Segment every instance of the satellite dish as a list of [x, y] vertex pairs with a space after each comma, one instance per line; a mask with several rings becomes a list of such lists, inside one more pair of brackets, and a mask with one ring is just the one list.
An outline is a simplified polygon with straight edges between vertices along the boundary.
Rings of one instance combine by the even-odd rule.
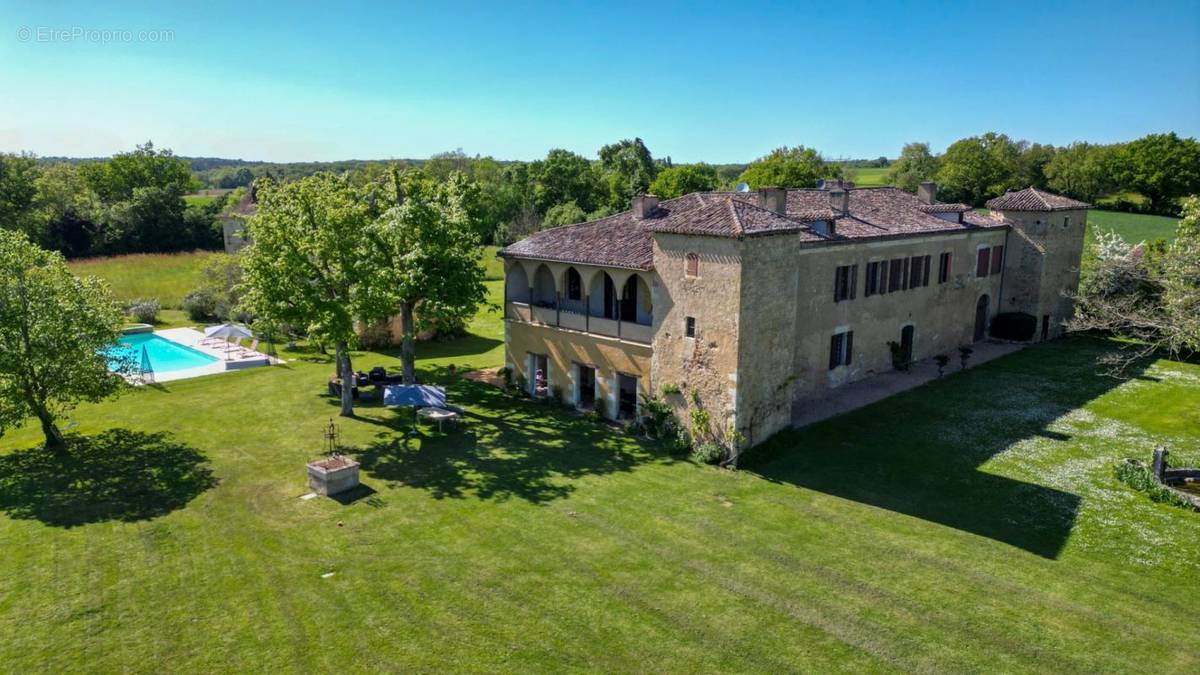
[[750, 186], [745, 182], [739, 182], [736, 187], [736, 191], [740, 193], [745, 193], [750, 192]]

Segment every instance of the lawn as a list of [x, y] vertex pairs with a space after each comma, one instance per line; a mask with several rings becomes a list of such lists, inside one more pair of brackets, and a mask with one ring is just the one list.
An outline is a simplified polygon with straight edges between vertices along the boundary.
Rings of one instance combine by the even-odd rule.
[[873, 168], [852, 168], [850, 172], [854, 175], [850, 180], [854, 181], [857, 186], [866, 187], [879, 186], [888, 185], [887, 178], [888, 168]]
[[1149, 242], [1159, 239], [1174, 240], [1179, 219], [1162, 216], [1100, 210], [1095, 209], [1088, 212], [1089, 230], [1093, 233], [1097, 230], [1115, 231], [1128, 242], [1134, 244], [1144, 241]]
[[[1200, 366], [1160, 361], [1118, 380], [1097, 373], [1094, 362], [1111, 344], [1078, 339], [1041, 345], [767, 443], [734, 472], [696, 465], [573, 414], [514, 398], [467, 379], [448, 380], [446, 366], [495, 367], [503, 361], [499, 313], [483, 312], [463, 340], [418, 345], [423, 377], [448, 384], [451, 400], [468, 409], [465, 427], [441, 433], [427, 426], [405, 444], [408, 415], [362, 404], [357, 420], [337, 419], [343, 445], [363, 462], [366, 493], [354, 500], [304, 499], [304, 463], [320, 453], [323, 428], [338, 407], [323, 391], [331, 360], [307, 349], [284, 353], [287, 365], [157, 385], [76, 410], [76, 453], [66, 462], [44, 455], [32, 426], [0, 438], [0, 661], [13, 672], [30, 671], [417, 671], [826, 671], [1195, 672], [1200, 665], [1200, 515], [1152, 502], [1114, 481], [1110, 464], [1126, 455], [1148, 456], [1155, 442], [1181, 449], [1200, 445]], [[354, 367], [399, 366], [394, 353], [359, 353]], [[495, 299], [502, 282], [488, 282]]]
[[78, 275], [94, 275], [106, 280], [112, 288], [115, 295], [122, 300], [131, 300], [140, 298], [157, 299], [164, 307], [179, 308], [185, 295], [200, 286], [203, 262], [214, 253], [205, 250], [185, 253], [163, 254], [137, 254], [109, 257], [81, 259], [69, 261], [72, 272]]

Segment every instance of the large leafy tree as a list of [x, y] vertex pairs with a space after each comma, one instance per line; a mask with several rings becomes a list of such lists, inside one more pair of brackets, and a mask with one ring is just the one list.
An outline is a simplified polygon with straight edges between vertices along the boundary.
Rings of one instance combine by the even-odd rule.
[[1047, 186], [1051, 191], [1078, 199], [1091, 202], [1103, 195], [1116, 189], [1113, 174], [1114, 146], [1095, 145], [1084, 142], [1077, 142], [1063, 148], [1058, 149], [1054, 156], [1044, 168]]
[[1174, 132], [1167, 134], [1151, 134], [1124, 145], [1118, 152], [1118, 166], [1117, 179], [1121, 187], [1139, 192], [1151, 200], [1152, 205], [1162, 210], [1167, 202], [1191, 194], [1200, 193], [1200, 144], [1193, 138], [1179, 138]]
[[323, 172], [288, 183], [259, 182], [257, 213], [246, 222], [253, 243], [243, 253], [242, 299], [246, 309], [267, 324], [303, 327], [311, 337], [335, 346], [336, 369], [343, 382], [340, 415], [353, 416], [351, 346], [357, 342], [356, 321], [372, 322], [386, 317], [388, 308], [371, 289], [372, 282], [379, 279], [379, 271], [370, 263], [372, 255], [368, 229], [372, 222], [370, 201], [346, 180]]
[[104, 203], [114, 203], [130, 199], [137, 188], [153, 187], [183, 195], [195, 185], [187, 162], [174, 156], [169, 149], [156, 150], [151, 142], [137, 146], [134, 151], [116, 154], [107, 161], [83, 165], [84, 175]]
[[563, 149], [552, 149], [546, 158], [532, 165], [530, 171], [534, 186], [534, 201], [538, 211], [543, 214], [551, 207], [557, 204], [573, 201], [586, 212], [593, 210], [598, 206], [601, 192], [597, 174], [593, 170], [590, 162], [582, 156]]
[[394, 205], [381, 214], [367, 230], [370, 247], [370, 267], [377, 280], [373, 290], [377, 303], [399, 313], [401, 319], [403, 379], [407, 383], [415, 383], [415, 336], [418, 328], [417, 319], [434, 322], [459, 319], [472, 314], [485, 299], [484, 270], [480, 262], [479, 238], [470, 226], [463, 204], [463, 183], [452, 175], [449, 181], [432, 185], [424, 181], [408, 179], [395, 168], [392, 177]]
[[650, 192], [663, 198], [672, 198], [699, 191], [711, 191], [716, 189], [719, 184], [718, 176], [714, 167], [701, 163], [675, 166], [661, 170], [650, 186]]
[[941, 157], [937, 178], [940, 192], [949, 200], [962, 202], [978, 206], [991, 197], [1001, 194], [1006, 190], [1021, 187], [1020, 170], [1021, 148], [1005, 135], [990, 132], [981, 136], [962, 139], [953, 143]]
[[91, 277], [80, 279], [71, 274], [60, 254], [41, 249], [20, 233], [0, 229], [0, 433], [32, 416], [40, 421], [47, 448], [61, 452], [66, 446], [56, 421], [79, 402], [99, 400], [117, 393], [121, 381], [109, 371], [103, 350], [114, 343], [120, 332], [124, 313], [103, 282]]
[[38, 176], [38, 171], [35, 160], [32, 156], [0, 153], [0, 228], [21, 231], [33, 237], [37, 235], [35, 212], [37, 191], [35, 183]]
[[828, 176], [837, 171], [836, 167], [828, 165], [816, 150], [802, 146], [790, 147], [785, 146], [777, 149], [750, 164], [740, 176], [739, 181], [747, 182], [752, 189], [768, 186], [789, 187], [813, 187], [816, 180]]
[[599, 151], [600, 169], [607, 194], [607, 206], [617, 210], [623, 210], [629, 206], [634, 195], [645, 194], [655, 177], [657, 170], [653, 157], [640, 138], [622, 140], [602, 147]]
[[938, 167], [938, 158], [932, 154], [928, 143], [916, 142], [906, 144], [903, 148], [900, 156], [890, 167], [887, 176], [890, 183], [904, 190], [915, 193], [920, 183], [932, 179], [936, 174]]
[[60, 251], [68, 258], [88, 255], [92, 251], [93, 239], [96, 232], [95, 219], [99, 209], [99, 199], [77, 166], [69, 163], [58, 163], [42, 169], [36, 181], [38, 196], [38, 212], [44, 228], [39, 243], [47, 248]]

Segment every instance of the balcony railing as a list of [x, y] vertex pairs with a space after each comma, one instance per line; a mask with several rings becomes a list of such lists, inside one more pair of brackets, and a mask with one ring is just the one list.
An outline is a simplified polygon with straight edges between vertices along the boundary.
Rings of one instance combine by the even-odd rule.
[[564, 307], [560, 308], [546, 307], [517, 302], [508, 302], [506, 309], [506, 319], [527, 323], [538, 324], [620, 339], [643, 344], [651, 344], [653, 336], [652, 326], [633, 322], [615, 320], [572, 311]]

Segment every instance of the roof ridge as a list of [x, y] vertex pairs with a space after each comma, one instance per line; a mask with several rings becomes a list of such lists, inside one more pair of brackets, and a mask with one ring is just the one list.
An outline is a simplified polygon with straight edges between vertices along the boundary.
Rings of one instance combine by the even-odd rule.
[[740, 239], [744, 234], [745, 230], [737, 210], [733, 203], [734, 201], [732, 197], [726, 197], [726, 204], [733, 218], [734, 224], [734, 234]]

